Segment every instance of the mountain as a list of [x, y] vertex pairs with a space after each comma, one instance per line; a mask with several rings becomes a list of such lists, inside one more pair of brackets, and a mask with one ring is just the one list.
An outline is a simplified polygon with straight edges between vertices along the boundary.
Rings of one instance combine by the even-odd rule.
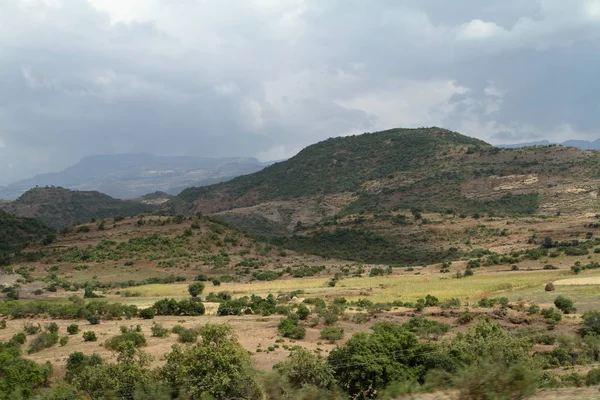
[[23, 217], [36, 219], [53, 228], [61, 228], [83, 222], [88, 222], [94, 218], [98, 219], [112, 217], [121, 215], [126, 216], [134, 215], [155, 210], [157, 206], [150, 204], [145, 204], [140, 201], [115, 199], [105, 194], [94, 191], [74, 191], [59, 187], [32, 188], [17, 199], [3, 206], [5, 211]]
[[0, 210], [0, 266], [9, 264], [15, 253], [31, 245], [43, 243], [48, 244], [54, 240], [54, 231], [40, 222], [29, 218], [24, 218], [15, 216]]
[[458, 245], [435, 229], [435, 224], [425, 215], [432, 212], [447, 215], [477, 218], [481, 215], [543, 215], [595, 213], [600, 211], [600, 204], [597, 199], [600, 182], [600, 153], [556, 145], [508, 149], [494, 147], [482, 141], [440, 128], [400, 129], [330, 139], [307, 147], [294, 157], [253, 174], [242, 176], [221, 184], [187, 189], [161, 206], [162, 211], [186, 215], [207, 214], [254, 233], [271, 237], [272, 243], [295, 250], [324, 256], [368, 262], [417, 264], [455, 258]]
[[160, 191], [176, 194], [188, 187], [219, 183], [237, 176], [261, 170], [266, 165], [253, 158], [219, 158], [197, 157], [166, 157], [149, 154], [123, 154], [119, 155], [97, 155], [85, 157], [75, 165], [60, 172], [37, 175], [33, 178], [16, 182], [0, 188], [0, 198], [15, 199], [29, 189], [39, 186], [59, 186], [75, 190], [88, 190], [98, 191], [117, 198], [134, 198], [151, 192]]
[[557, 143], [546, 140], [531, 142], [522, 143], [516, 144], [512, 144], [498, 145], [498, 147], [505, 148], [517, 148], [533, 146], [544, 146], [554, 144], [559, 144], [568, 147], [576, 147], [585, 150], [600, 150], [600, 138], [592, 142], [584, 140], [568, 140], [561, 143]]

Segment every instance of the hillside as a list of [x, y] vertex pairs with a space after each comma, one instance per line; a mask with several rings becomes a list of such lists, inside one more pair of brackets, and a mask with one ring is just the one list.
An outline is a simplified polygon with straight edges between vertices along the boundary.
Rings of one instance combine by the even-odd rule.
[[99, 191], [115, 198], [132, 198], [156, 191], [164, 191], [175, 195], [187, 187], [208, 185], [226, 181], [237, 176], [258, 171], [265, 166], [256, 159], [240, 157], [220, 158], [181, 156], [158, 156], [150, 154], [120, 154], [118, 155], [96, 155], [83, 158], [78, 163], [59, 172], [38, 175], [30, 179], [22, 180], [0, 188], [0, 198], [15, 199], [28, 190], [40, 186], [59, 186], [74, 190]]
[[22, 250], [31, 245], [43, 243], [49, 244], [55, 239], [54, 231], [38, 221], [32, 219], [19, 217], [9, 214], [0, 210], [0, 266], [9, 263], [14, 253]]
[[87, 222], [94, 218], [98, 219], [112, 217], [120, 215], [134, 215], [155, 210], [156, 206], [135, 201], [115, 199], [107, 195], [93, 191], [73, 191], [59, 187], [32, 188], [14, 201], [3, 206], [5, 210], [16, 215], [36, 219], [53, 228], [63, 228], [78, 223]]
[[481, 141], [439, 128], [398, 129], [362, 135], [330, 139], [308, 147], [291, 159], [271, 166], [257, 173], [237, 178], [222, 184], [186, 190], [163, 205], [162, 210], [191, 216], [199, 212], [213, 215], [246, 230], [270, 237], [279, 245], [300, 251], [367, 262], [415, 264], [453, 258], [456, 245], [437, 234], [421, 216], [425, 211], [457, 216], [502, 215], [543, 215], [597, 213], [600, 209], [597, 197], [600, 184], [600, 153], [555, 145], [513, 149], [496, 148]]

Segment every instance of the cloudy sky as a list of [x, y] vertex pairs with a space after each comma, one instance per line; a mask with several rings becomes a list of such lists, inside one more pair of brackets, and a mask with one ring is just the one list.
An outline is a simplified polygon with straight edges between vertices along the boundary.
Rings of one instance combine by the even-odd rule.
[[144, 152], [167, 155], [256, 156], [264, 160], [288, 157], [306, 145], [329, 137], [397, 127], [443, 126], [496, 144], [536, 140], [595, 139], [600, 137], [600, 0], [126, 0], [0, 0], [0, 184], [65, 167], [89, 154]]

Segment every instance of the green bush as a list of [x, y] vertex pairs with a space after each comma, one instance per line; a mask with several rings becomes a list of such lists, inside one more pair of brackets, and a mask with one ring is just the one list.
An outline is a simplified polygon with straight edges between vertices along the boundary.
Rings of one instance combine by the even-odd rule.
[[6, 320], [0, 320], [0, 329], [6, 329], [7, 325]]
[[588, 311], [582, 315], [581, 332], [583, 336], [588, 335], [600, 335], [600, 311]]
[[344, 332], [343, 328], [333, 326], [329, 326], [324, 328], [323, 329], [320, 333], [320, 338], [325, 340], [334, 341], [339, 340], [343, 338]]
[[300, 388], [308, 385], [324, 389], [330, 389], [335, 385], [335, 381], [333, 368], [327, 363], [326, 359], [312, 353], [307, 350], [302, 348], [292, 352], [287, 360], [277, 364], [274, 367], [289, 383], [293, 388]]
[[193, 282], [195, 283], [191, 283], [188, 287], [188, 291], [192, 297], [196, 297], [200, 295], [203, 291], [205, 287], [204, 283], [200, 282]]
[[590, 370], [586, 376], [586, 385], [591, 386], [600, 384], [600, 368], [596, 368], [591, 370]]
[[576, 312], [576, 308], [571, 300], [561, 295], [555, 299], [554, 304], [561, 311], [566, 314], [572, 314]]
[[302, 339], [306, 336], [306, 331], [304, 327], [299, 325], [297, 320], [296, 320], [289, 317], [280, 321], [278, 326], [278, 330], [280, 334], [284, 337], [295, 339]]
[[555, 324], [561, 321], [562, 319], [562, 314], [552, 307], [546, 309], [542, 309], [541, 312], [542, 316], [549, 322], [553, 324]]
[[60, 338], [59, 342], [61, 346], [65, 346], [68, 342], [69, 341], [69, 337], [68, 336], [64, 336]]
[[133, 332], [129, 331], [113, 337], [105, 341], [105, 348], [112, 350], [118, 350], [120, 345], [126, 342], [130, 342], [136, 347], [138, 347], [146, 345], [146, 340], [143, 334], [137, 332]]
[[73, 335], [77, 334], [79, 332], [79, 328], [78, 325], [74, 324], [70, 324], [67, 328], [67, 333]]
[[300, 320], [306, 320], [310, 314], [310, 311], [308, 307], [303, 304], [300, 304], [297, 309], [296, 312]]
[[33, 353], [38, 352], [46, 348], [48, 348], [54, 345], [58, 342], [58, 334], [55, 332], [46, 332], [41, 333], [32, 340], [29, 345], [27, 351], [29, 354]]
[[150, 308], [147, 308], [140, 310], [138, 314], [141, 318], [146, 319], [153, 319], [155, 315], [155, 312], [153, 308], [149, 307]]
[[23, 331], [28, 335], [33, 335], [38, 333], [41, 331], [41, 327], [38, 323], [38, 325], [34, 325], [31, 323], [26, 323], [23, 327]]
[[151, 328], [151, 336], [154, 337], [165, 337], [169, 335], [169, 330], [166, 328], [161, 324], [153, 323], [152, 327]]
[[51, 322], [45, 326], [45, 330], [52, 333], [57, 333], [59, 329], [59, 327], [57, 323], [55, 322]]
[[87, 316], [87, 318], [88, 322], [92, 325], [95, 325], [100, 323], [100, 318], [98, 315], [94, 314], [91, 314]]
[[183, 329], [178, 332], [178, 340], [183, 343], [193, 343], [197, 341], [198, 336], [198, 332], [192, 329]]
[[97, 339], [95, 332], [91, 331], [87, 331], [83, 333], [83, 337], [84, 341], [88, 342], [91, 341], [96, 341]]

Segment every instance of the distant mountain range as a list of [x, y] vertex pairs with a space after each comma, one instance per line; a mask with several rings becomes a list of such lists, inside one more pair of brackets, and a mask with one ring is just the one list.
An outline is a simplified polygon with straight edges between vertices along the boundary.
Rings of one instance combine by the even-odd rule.
[[600, 138], [592, 142], [584, 140], [568, 140], [560, 143], [556, 142], [551, 142], [547, 140], [538, 141], [530, 142], [515, 144], [509, 144], [499, 145], [496, 147], [507, 148], [517, 148], [533, 146], [540, 145], [545, 145], [558, 144], [569, 147], [576, 147], [585, 150], [600, 150]]
[[16, 199], [31, 188], [49, 186], [58, 186], [74, 190], [98, 191], [113, 197], [122, 199], [139, 197], [145, 194], [160, 191], [175, 195], [189, 187], [203, 186], [227, 181], [235, 177], [259, 171], [270, 163], [260, 163], [256, 158], [217, 158], [186, 156], [159, 156], [143, 153], [142, 154], [96, 155], [83, 158], [77, 164], [59, 172], [42, 174], [4, 186], [0, 186], [0, 199]]

